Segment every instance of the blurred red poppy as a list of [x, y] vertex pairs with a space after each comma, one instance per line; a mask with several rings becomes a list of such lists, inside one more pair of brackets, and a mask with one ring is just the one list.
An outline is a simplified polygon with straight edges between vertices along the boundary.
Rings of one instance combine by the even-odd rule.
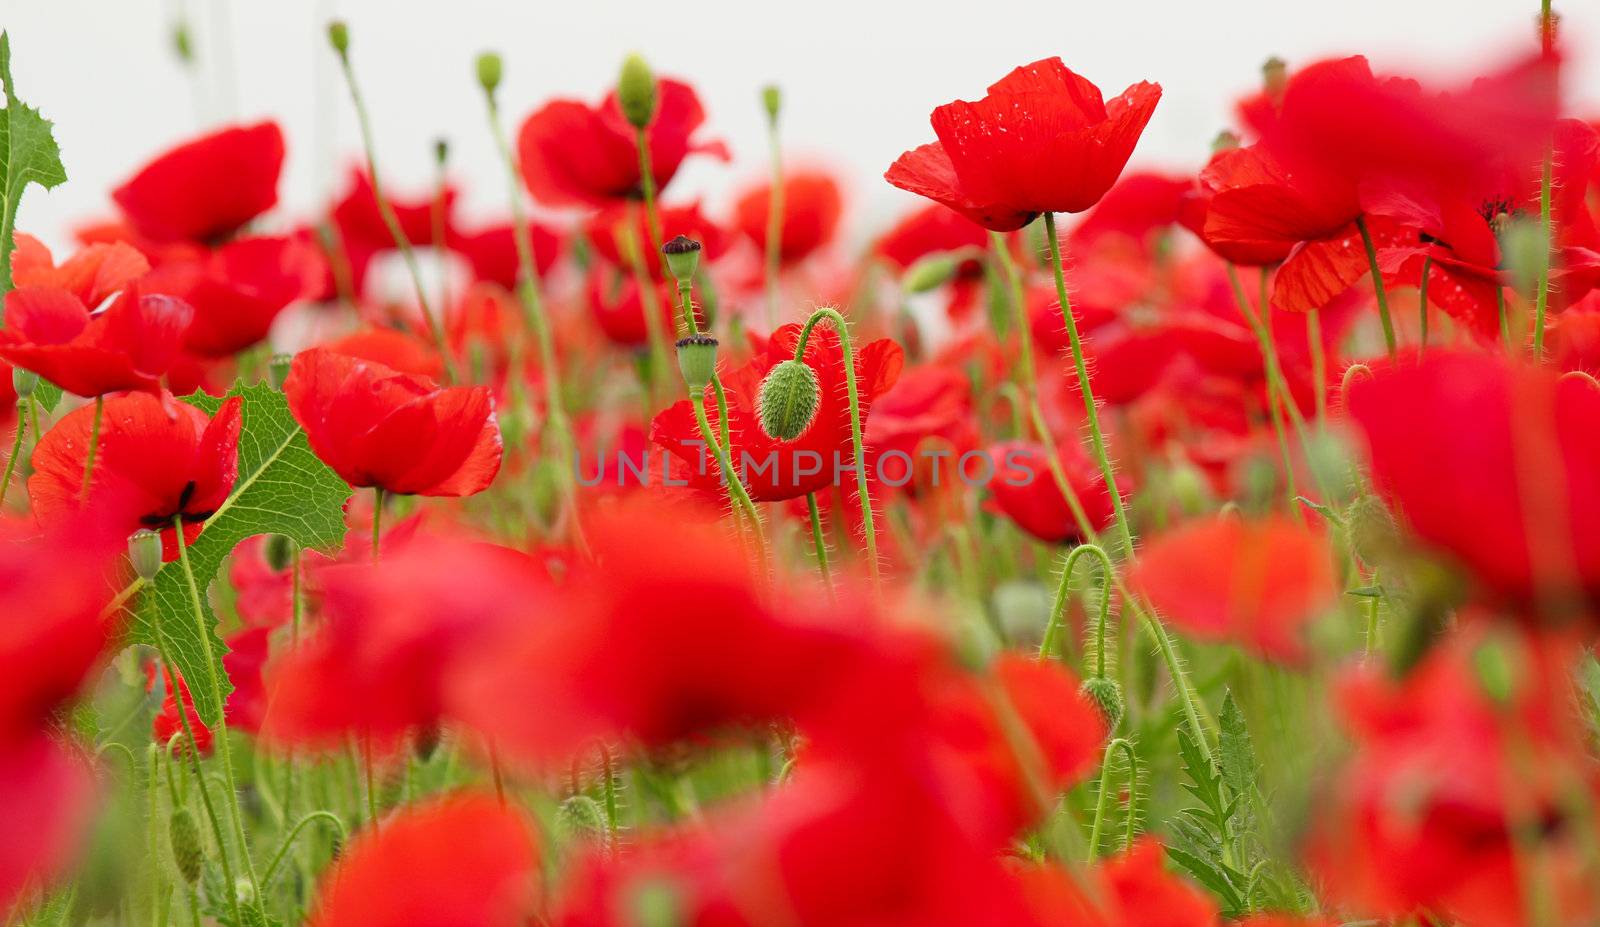
[[[1044, 446], [1033, 442], [1011, 441], [990, 446], [985, 457], [996, 470], [987, 484], [996, 507], [1030, 535], [1050, 543], [1080, 542], [1088, 540], [1053, 476]], [[1082, 506], [1089, 525], [1096, 532], [1104, 530], [1115, 520], [1112, 502], [1096, 464], [1075, 441], [1057, 442], [1062, 466], [1069, 485]]]
[[957, 101], [935, 108], [930, 121], [939, 140], [903, 154], [884, 175], [890, 184], [948, 205], [991, 230], [1009, 231], [1026, 225], [1043, 212], [1082, 212], [1097, 203], [1119, 177], [1162, 93], [1158, 85], [1140, 82], [1107, 103], [1097, 87], [1070, 70], [1056, 57], [1018, 68], [990, 87], [987, 96], [974, 103]]
[[137, 286], [129, 283], [102, 312], [95, 314], [70, 290], [24, 285], [5, 295], [5, 327], [0, 330], [0, 358], [34, 372], [68, 392], [89, 398], [123, 390], [142, 390], [159, 394], [163, 375], [177, 362], [185, 334], [195, 314], [190, 304], [166, 295], [142, 294]]
[[267, 121], [252, 125], [229, 127], [180, 145], [153, 160], [111, 194], [136, 233], [155, 242], [188, 241], [214, 245], [278, 203], [277, 185], [285, 154], [284, 138], [277, 122]]
[[40, 287], [67, 291], [90, 309], [96, 308], [109, 296], [142, 277], [150, 268], [149, 260], [139, 250], [122, 241], [86, 245], [57, 266], [50, 251], [36, 239], [23, 233], [15, 233], [16, 249], [13, 254], [13, 282], [18, 287]]
[[292, 413], [306, 432], [313, 451], [353, 487], [377, 487], [392, 493], [466, 497], [486, 489], [499, 471], [503, 449], [490, 393], [486, 387], [441, 387], [430, 378], [403, 373], [379, 363], [340, 354], [325, 348], [314, 348], [295, 356], [284, 389]]
[[194, 306], [194, 317], [184, 340], [185, 350], [205, 358], [227, 357], [252, 346], [266, 338], [277, 315], [292, 302], [315, 295], [325, 279], [326, 268], [316, 247], [298, 238], [252, 237], [230, 242], [201, 258], [163, 263], [149, 273], [142, 284], [146, 292], [169, 294]]
[[[1155, 839], [1148, 837], [1140, 840], [1119, 856], [1103, 861], [1085, 875], [1074, 874], [1058, 865], [1029, 865], [1016, 872], [1037, 922], [1042, 925], [1074, 925], [1078, 927], [1214, 927], [1219, 921], [1219, 911], [1212, 897], [1195, 886], [1166, 872], [1164, 847]], [[1257, 918], [1241, 922], [1256, 927], [1300, 927], [1299, 919], [1272, 920]], [[1308, 922], [1304, 927], [1331, 927]]]
[[[513, 292], [521, 275], [521, 260], [517, 245], [514, 226], [507, 222], [490, 225], [466, 232], [454, 231], [447, 242], [450, 249], [466, 258], [476, 281], [491, 282]], [[529, 235], [536, 269], [542, 277], [553, 268], [563, 249], [562, 235], [551, 227], [539, 222], [529, 222]]]
[[[783, 181], [782, 224], [779, 247], [779, 260], [785, 264], [798, 262], [831, 243], [837, 231], [843, 206], [843, 198], [838, 182], [827, 173], [813, 169], [798, 169], [786, 172]], [[734, 223], [740, 233], [764, 253], [767, 246], [771, 184], [747, 190], [735, 202]]]
[[[635, 130], [624, 117], [614, 90], [596, 107], [574, 100], [560, 99], [549, 102], [529, 116], [518, 133], [518, 152], [523, 179], [534, 198], [546, 206], [605, 206], [617, 200], [642, 198], [640, 163]], [[653, 179], [658, 193], [665, 189], [688, 154], [705, 153], [727, 159], [726, 148], [719, 142], [696, 142], [693, 137], [706, 119], [698, 97], [689, 85], [670, 78], [657, 82], [657, 108], [647, 133]]]
[[[625, 259], [618, 235], [620, 229], [631, 228], [634, 243], [642, 250], [640, 256], [650, 276], [674, 282], [664, 271], [662, 256], [653, 245], [644, 209], [637, 204], [618, 202], [598, 211], [588, 220], [585, 227], [588, 238], [597, 255], [613, 266], [630, 274], [634, 271], [631, 262]], [[727, 235], [721, 227], [702, 213], [699, 201], [685, 204], [659, 207], [662, 239], [669, 241], [680, 234], [701, 243], [700, 258], [703, 266], [721, 257], [728, 247]]]

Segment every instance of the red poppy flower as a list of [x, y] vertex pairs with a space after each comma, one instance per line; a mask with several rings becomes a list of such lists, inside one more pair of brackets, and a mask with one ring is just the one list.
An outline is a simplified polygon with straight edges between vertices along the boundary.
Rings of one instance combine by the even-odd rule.
[[13, 253], [13, 282], [18, 287], [39, 287], [68, 291], [87, 307], [96, 308], [108, 297], [140, 278], [150, 270], [150, 264], [142, 252], [124, 242], [94, 243], [82, 248], [58, 266], [47, 248], [31, 236], [16, 232], [16, 249]]
[[[1055, 483], [1043, 445], [1012, 440], [992, 446], [985, 455], [996, 471], [988, 483], [995, 505], [1027, 533], [1049, 543], [1077, 542], [1086, 540], [1067, 500]], [[1110, 496], [1098, 467], [1075, 441], [1057, 442], [1067, 480], [1083, 508], [1088, 521], [1096, 532], [1104, 530], [1115, 520]], [[1124, 480], [1121, 488], [1128, 489]]]
[[1600, 602], [1600, 533], [1591, 529], [1600, 517], [1600, 485], [1592, 476], [1600, 470], [1600, 389], [1582, 379], [1496, 356], [1431, 351], [1421, 364], [1384, 367], [1351, 386], [1348, 412], [1366, 439], [1375, 486], [1422, 542], [1461, 564], [1484, 590], [1515, 605], [1550, 608]]
[[1127, 577], [1132, 588], [1151, 603], [1162, 617], [1189, 634], [1202, 640], [1235, 642], [1271, 660], [1297, 662], [1305, 658], [1304, 633], [1306, 624], [1337, 606], [1339, 591], [1330, 550], [1323, 536], [1284, 516], [1249, 523], [1235, 517], [1215, 517], [1186, 525], [1150, 541]]
[[[230, 635], [223, 641], [228, 650], [221, 658], [227, 679], [233, 687], [225, 702], [224, 712], [230, 730], [258, 735], [266, 713], [266, 693], [262, 674], [269, 652], [271, 627], [252, 627]], [[199, 751], [203, 756], [211, 753], [214, 735], [198, 714], [186, 681], [169, 666], [162, 669], [165, 694], [161, 708], [152, 721], [152, 734], [156, 743], [164, 746], [176, 736], [181, 748], [187, 749], [187, 738], [179, 711], [180, 701]], [[157, 667], [152, 663], [146, 688], [153, 688]]]
[[[618, 229], [631, 227], [633, 238], [642, 251], [641, 256], [649, 273], [673, 283], [672, 278], [664, 273], [662, 257], [658, 249], [651, 246], [652, 237], [644, 210], [638, 204], [615, 203], [593, 214], [586, 224], [586, 234], [596, 253], [610, 264], [629, 274], [633, 272], [632, 264], [624, 258], [618, 238]], [[666, 242], [681, 234], [701, 243], [701, 264], [717, 260], [728, 248], [727, 236], [722, 228], [702, 213], [700, 203], [696, 201], [685, 205], [660, 207], [661, 236]]]
[[[514, 226], [507, 222], [488, 226], [469, 232], [452, 232], [448, 242], [450, 249], [466, 258], [476, 281], [491, 282], [514, 292], [521, 274], [521, 262]], [[562, 251], [563, 245], [561, 234], [543, 223], [529, 222], [529, 233], [536, 271], [542, 276], [553, 268]]]
[[[585, 287], [590, 314], [600, 330], [611, 343], [624, 347], [635, 348], [649, 344], [650, 331], [644, 300], [636, 278], [631, 273], [614, 271], [597, 265], [590, 270]], [[659, 281], [654, 287], [658, 329], [668, 342], [677, 340], [679, 304], [675, 285]]]
[[253, 237], [229, 242], [200, 259], [164, 263], [150, 272], [142, 284], [146, 292], [169, 294], [193, 306], [195, 314], [183, 343], [188, 352], [207, 358], [228, 357], [265, 339], [277, 315], [292, 302], [317, 294], [327, 270], [315, 246], [297, 238]]
[[[1550, 640], [1454, 635], [1435, 648], [1403, 681], [1369, 664], [1350, 674], [1338, 691], [1339, 710], [1356, 743], [1356, 751], [1318, 807], [1307, 848], [1308, 863], [1330, 901], [1348, 912], [1400, 919], [1424, 912], [1472, 927], [1520, 927], [1528, 922], [1529, 878], [1539, 878], [1553, 921], [1576, 924], [1592, 919], [1600, 906], [1584, 848], [1600, 835], [1591, 816], [1573, 813], [1574, 801], [1589, 805], [1599, 796], [1571, 686], [1574, 650]], [[1494, 648], [1512, 668], [1510, 691], [1491, 693], [1480, 670], [1484, 648]]]
[[[779, 327], [750, 363], [721, 378], [727, 398], [732, 464], [740, 470], [752, 499], [773, 501], [799, 497], [835, 484], [836, 469], [854, 466], [842, 349], [837, 334], [819, 325], [810, 335], [803, 360], [816, 374], [821, 396], [812, 424], [794, 441], [776, 441], [763, 431], [755, 411], [760, 385], [769, 371], [784, 360], [792, 360], [802, 325], [790, 324]], [[685, 399], [658, 414], [651, 425], [651, 441], [688, 464], [690, 484], [720, 491], [720, 470], [711, 452], [703, 446], [691, 403]], [[896, 343], [882, 339], [855, 346], [855, 364], [861, 419], [867, 421], [872, 403], [899, 379], [904, 354]], [[719, 427], [716, 404], [708, 386], [706, 405], [712, 428]]]
[[956, 468], [961, 456], [977, 447], [979, 436], [974, 414], [971, 383], [963, 372], [947, 366], [929, 365], [911, 369], [875, 402], [874, 413], [864, 428], [872, 473], [891, 485], [901, 481], [914, 493], [957, 485], [961, 480]]
[[92, 398], [120, 390], [161, 391], [161, 379], [178, 358], [182, 341], [194, 315], [193, 309], [181, 300], [162, 295], [141, 295], [137, 286], [130, 284], [102, 311], [93, 315], [77, 295], [68, 290], [36, 286], [19, 287], [6, 295], [6, 326], [0, 330], [0, 358], [36, 373], [70, 393]]
[[443, 361], [433, 345], [411, 334], [391, 328], [367, 328], [325, 343], [320, 347], [338, 354], [381, 364], [398, 372], [437, 380], [443, 373]]
[[[838, 182], [831, 176], [819, 170], [800, 169], [787, 172], [783, 180], [782, 226], [779, 247], [779, 260], [785, 264], [798, 262], [829, 244], [837, 231], [843, 205], [843, 198]], [[753, 243], [764, 255], [767, 245], [771, 184], [765, 184], [743, 193], [735, 203], [734, 223], [742, 235]]]
[[[614, 90], [596, 108], [576, 100], [560, 99], [548, 103], [529, 116], [519, 131], [518, 151], [523, 179], [534, 198], [546, 206], [604, 206], [620, 199], [639, 199], [642, 195], [636, 131], [624, 116]], [[719, 143], [695, 142], [693, 137], [706, 118], [700, 102], [691, 86], [673, 79], [660, 79], [657, 84], [657, 108], [647, 133], [655, 190], [663, 191], [689, 153], [706, 153], [727, 159], [726, 149]]]
[[186, 143], [160, 156], [111, 193], [137, 234], [157, 242], [185, 240], [210, 244], [228, 237], [278, 202], [277, 185], [285, 154], [283, 134], [277, 123], [269, 121], [253, 125], [230, 127]]
[[[921, 258], [942, 253], [976, 249], [982, 251], [988, 247], [988, 232], [965, 216], [938, 203], [930, 203], [907, 215], [880, 238], [874, 248], [875, 252], [901, 271], [907, 270]], [[975, 255], [959, 262], [950, 289], [946, 310], [947, 317], [958, 321], [967, 318], [978, 305], [982, 294], [985, 266], [981, 256]]]
[[205, 522], [230, 494], [238, 474], [237, 450], [241, 426], [241, 400], [236, 396], [223, 403], [214, 417], [169, 397], [135, 393], [105, 399], [90, 490], [86, 501], [81, 492], [95, 413], [94, 406], [84, 406], [68, 414], [43, 436], [33, 455], [34, 472], [27, 481], [34, 512], [42, 525], [61, 524], [80, 509], [103, 512], [124, 538], [141, 529], [160, 530], [166, 559], [177, 558], [174, 519], [182, 520], [186, 544], [197, 538]]
[[1155, 236], [1179, 222], [1182, 210], [1195, 188], [1194, 178], [1187, 176], [1176, 176], [1150, 171], [1138, 171], [1122, 176], [1068, 236], [1073, 252], [1078, 253], [1108, 238], [1134, 244], [1141, 253], [1155, 244]]
[[[278, 743], [329, 746], [352, 734], [388, 743], [410, 730], [436, 728], [453, 717], [447, 697], [454, 681], [468, 671], [481, 672], [474, 659], [481, 649], [493, 654], [504, 634], [540, 611], [547, 598], [539, 565], [525, 554], [493, 545], [438, 536], [415, 539], [377, 561], [326, 566], [317, 571], [323, 621], [316, 635], [283, 657], [270, 674], [271, 707], [264, 734]], [[337, 695], [350, 690], [365, 693], [359, 700]]]
[[294, 357], [284, 388], [291, 410], [318, 456], [354, 487], [378, 487], [392, 493], [458, 497], [475, 494], [488, 487], [500, 469], [502, 446], [491, 395], [485, 387], [441, 387], [429, 378], [402, 373], [384, 365], [315, 347]]
[[989, 88], [988, 96], [974, 103], [958, 101], [934, 109], [931, 119], [938, 141], [904, 153], [884, 175], [890, 184], [941, 202], [994, 231], [1008, 231], [1025, 226], [1042, 212], [1082, 212], [1095, 204], [1119, 177], [1162, 93], [1158, 85], [1140, 82], [1107, 103], [1096, 86], [1066, 68], [1059, 58], [1049, 58], [1015, 70]]
[[517, 927], [531, 922], [539, 904], [539, 852], [525, 820], [491, 796], [457, 794], [410, 807], [357, 836], [323, 878], [321, 892], [308, 921], [314, 927], [403, 927], [424, 924], [446, 927]]

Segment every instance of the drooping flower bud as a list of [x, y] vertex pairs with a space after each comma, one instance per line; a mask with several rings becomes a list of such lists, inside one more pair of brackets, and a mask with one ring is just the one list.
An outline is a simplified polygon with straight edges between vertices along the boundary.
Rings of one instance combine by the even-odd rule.
[[586, 795], [577, 794], [569, 797], [561, 803], [557, 817], [557, 825], [562, 834], [570, 840], [580, 840], [595, 836], [603, 836], [608, 832], [603, 810], [598, 802]]
[[1108, 728], [1114, 730], [1122, 717], [1124, 710], [1121, 688], [1117, 681], [1108, 677], [1090, 677], [1082, 683], [1081, 689], [1095, 704], [1106, 721]]
[[40, 379], [38, 373], [18, 367], [13, 369], [13, 387], [19, 399], [28, 399], [34, 394]]
[[917, 294], [928, 292], [942, 286], [954, 277], [959, 267], [960, 263], [956, 256], [948, 252], [940, 252], [923, 257], [914, 263], [904, 274], [901, 279], [902, 288], [908, 293]]
[[782, 95], [780, 87], [775, 84], [768, 84], [762, 88], [761, 95], [762, 103], [770, 124], [775, 125], [778, 120], [782, 104]]
[[692, 395], [699, 395], [714, 377], [719, 343], [716, 338], [706, 334], [697, 334], [676, 341], [677, 356], [681, 374]]
[[656, 79], [647, 62], [639, 54], [630, 54], [623, 62], [616, 89], [619, 105], [627, 121], [638, 130], [647, 129], [654, 115], [657, 103]]
[[162, 543], [160, 533], [150, 530], [140, 530], [131, 535], [128, 542], [129, 559], [138, 577], [147, 582], [153, 580], [162, 565]]
[[486, 93], [494, 94], [503, 78], [503, 64], [501, 56], [494, 52], [483, 52], [476, 58], [476, 70], [477, 80]]
[[814, 420], [820, 403], [820, 386], [815, 372], [801, 361], [790, 359], [780, 363], [771, 370], [762, 384], [758, 395], [757, 412], [763, 431], [773, 439], [786, 441], [796, 439], [808, 429]]
[[341, 20], [332, 20], [327, 27], [327, 34], [330, 45], [341, 58], [347, 57], [349, 45], [349, 32], [347, 24]]
[[199, 880], [204, 860], [201, 838], [195, 817], [188, 807], [177, 807], [169, 817], [169, 840], [177, 870], [188, 883], [194, 884]]
[[697, 272], [702, 243], [681, 234], [664, 243], [661, 247], [668, 269], [679, 282], [692, 279]]

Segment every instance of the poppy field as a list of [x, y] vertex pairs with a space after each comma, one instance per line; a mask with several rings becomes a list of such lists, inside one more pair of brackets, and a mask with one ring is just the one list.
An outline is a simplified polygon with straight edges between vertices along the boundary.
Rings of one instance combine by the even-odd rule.
[[[299, 142], [274, 118], [229, 121], [126, 160], [121, 182], [59, 242], [30, 228], [22, 201], [74, 181], [49, 89], [12, 80], [27, 37], [0, 34], [0, 460], [0, 915], [8, 925], [731, 927], [1580, 927], [1600, 917], [1600, 115], [1573, 102], [1576, 49], [1547, 1], [1504, 52], [1446, 80], [1351, 56], [1267, 63], [1185, 171], [1142, 167], [1139, 143], [1164, 94], [1156, 82], [1107, 87], [1066, 60], [1004, 61], [963, 99], [927, 99], [928, 127], [871, 181], [904, 191], [903, 210], [849, 232], [843, 178], [788, 153], [782, 87], [750, 85], [770, 142], [764, 179], [724, 177], [724, 197], [685, 196], [679, 168], [731, 158], [694, 83], [620, 51], [614, 81], [581, 98], [511, 99], [499, 54], [457, 63], [497, 157], [492, 174], [456, 172], [441, 140], [433, 188], [394, 187], [362, 69], [363, 39], [340, 20], [326, 24], [339, 98], [361, 136], [330, 198], [308, 212], [284, 204], [284, 164]], [[503, 204], [490, 222], [458, 208], [468, 186]]]

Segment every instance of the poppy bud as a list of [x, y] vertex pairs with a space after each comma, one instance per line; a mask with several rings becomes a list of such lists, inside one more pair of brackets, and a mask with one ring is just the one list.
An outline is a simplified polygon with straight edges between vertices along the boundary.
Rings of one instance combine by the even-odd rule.
[[160, 533], [149, 530], [136, 531], [129, 539], [128, 544], [129, 559], [137, 575], [146, 582], [153, 579], [162, 566], [162, 545]]
[[781, 90], [777, 84], [768, 84], [762, 88], [761, 95], [763, 106], [771, 124], [776, 124], [781, 110], [782, 100]]
[[698, 334], [676, 341], [676, 347], [679, 366], [684, 380], [693, 395], [705, 389], [714, 377], [719, 343], [713, 336], [702, 334]]
[[784, 441], [795, 440], [808, 429], [814, 420], [820, 403], [820, 386], [815, 372], [801, 361], [790, 359], [780, 363], [770, 371], [760, 388], [757, 405], [758, 416], [763, 430], [769, 437]]
[[1121, 689], [1117, 681], [1108, 677], [1092, 677], [1082, 682], [1081, 691], [1093, 701], [1106, 721], [1108, 728], [1114, 731], [1122, 717], [1124, 709]]
[[191, 884], [197, 883], [201, 873], [204, 857], [199, 829], [192, 812], [186, 807], [177, 807], [169, 817], [169, 840], [177, 869], [184, 879]]
[[13, 387], [19, 399], [26, 399], [32, 396], [40, 379], [38, 373], [18, 367], [13, 369]]
[[494, 52], [484, 52], [479, 55], [476, 61], [476, 68], [477, 80], [486, 93], [493, 94], [497, 89], [501, 81], [503, 73], [503, 64], [501, 56]]
[[1238, 135], [1232, 131], [1226, 129], [1219, 132], [1211, 144], [1211, 152], [1215, 154], [1222, 151], [1235, 150], [1241, 146], [1241, 141]]
[[269, 362], [269, 378], [274, 389], [282, 391], [292, 365], [293, 355], [279, 353], [272, 356]]
[[564, 800], [560, 806], [557, 818], [558, 827], [562, 834], [570, 839], [582, 839], [592, 836], [602, 836], [608, 833], [603, 811], [599, 803], [589, 796], [580, 794], [571, 796]]
[[638, 130], [647, 129], [655, 112], [657, 103], [656, 80], [649, 66], [639, 54], [631, 54], [624, 60], [616, 89], [619, 105], [627, 121]]
[[700, 242], [683, 235], [679, 235], [660, 246], [668, 269], [679, 282], [693, 278], [697, 270], [702, 246]]
[[1287, 82], [1287, 65], [1284, 60], [1276, 56], [1271, 56], [1263, 63], [1262, 68], [1263, 88], [1268, 95], [1275, 99], [1281, 98]]
[[445, 165], [448, 160], [449, 152], [449, 143], [447, 139], [441, 137], [435, 140], [434, 146], [435, 160], [439, 166]]
[[175, 25], [172, 37], [174, 50], [179, 60], [185, 64], [193, 63], [193, 48], [187, 22], [180, 21]]
[[293, 551], [291, 540], [286, 535], [272, 534], [267, 536], [264, 546], [264, 558], [270, 569], [275, 572], [282, 572], [289, 567]]
[[347, 56], [349, 45], [349, 33], [347, 24], [341, 20], [332, 20], [327, 27], [327, 34], [330, 45], [337, 54], [342, 58]]
[[955, 276], [960, 264], [955, 256], [947, 251], [926, 256], [915, 262], [905, 273], [901, 279], [902, 288], [908, 293], [917, 294], [928, 292], [943, 285]]

